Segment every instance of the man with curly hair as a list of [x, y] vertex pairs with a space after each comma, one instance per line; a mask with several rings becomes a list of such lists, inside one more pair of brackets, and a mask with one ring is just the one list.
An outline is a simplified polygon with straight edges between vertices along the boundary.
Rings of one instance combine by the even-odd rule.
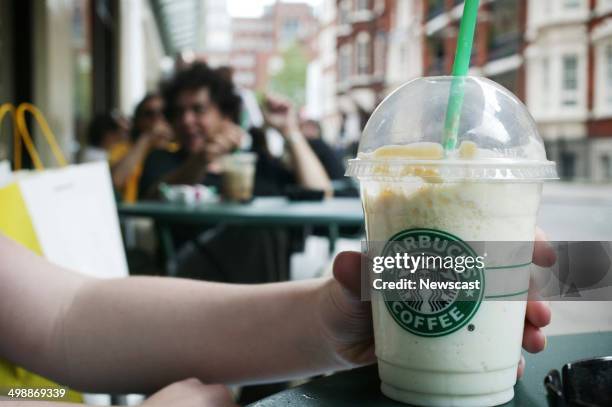
[[[180, 71], [164, 86], [162, 91], [166, 104], [166, 114], [182, 147], [178, 152], [157, 151], [151, 154], [146, 161], [140, 183], [140, 196], [152, 198], [157, 196], [159, 183], [178, 184], [202, 184], [220, 187], [220, 157], [241, 148], [246, 138], [245, 132], [238, 126], [241, 109], [241, 100], [232, 83], [221, 74], [200, 62]], [[253, 146], [258, 155], [254, 191], [255, 195], [281, 195], [286, 187], [293, 184], [306, 188], [331, 191], [330, 181], [321, 163], [300, 131], [294, 109], [290, 106], [281, 102], [267, 103], [276, 109], [269, 115], [273, 120], [273, 124], [285, 138], [293, 167], [288, 168], [261, 148], [256, 148], [262, 144], [254, 140]], [[261, 129], [252, 129], [251, 134], [254, 139], [262, 138]]]

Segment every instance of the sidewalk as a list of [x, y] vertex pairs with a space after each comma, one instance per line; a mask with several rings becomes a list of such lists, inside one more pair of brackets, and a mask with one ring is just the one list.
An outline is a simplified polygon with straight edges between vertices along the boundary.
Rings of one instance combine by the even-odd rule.
[[612, 302], [598, 301], [551, 301], [552, 317], [551, 324], [543, 330], [548, 335], [556, 335], [603, 331], [612, 331]]

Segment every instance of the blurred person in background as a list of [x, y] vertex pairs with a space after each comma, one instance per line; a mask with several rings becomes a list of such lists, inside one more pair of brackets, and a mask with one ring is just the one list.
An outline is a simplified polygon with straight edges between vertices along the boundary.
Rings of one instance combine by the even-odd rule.
[[[163, 86], [163, 94], [166, 105], [166, 113], [181, 147], [177, 151], [155, 150], [146, 158], [140, 182], [140, 197], [158, 198], [160, 184], [202, 184], [220, 189], [222, 180], [221, 157], [243, 148], [247, 135], [238, 124], [241, 111], [241, 100], [232, 83], [205, 64], [197, 63], [178, 72], [174, 78]], [[178, 253], [175, 272], [178, 276], [203, 280], [237, 283], [255, 283], [288, 280], [290, 254], [303, 244], [303, 234], [283, 228], [254, 228], [220, 225], [212, 229], [187, 225], [171, 229]], [[262, 129], [252, 128], [250, 134], [253, 140], [251, 148], [257, 155], [254, 188], [254, 196], [282, 196], [288, 188], [297, 186], [302, 188], [331, 191], [331, 183], [322, 165], [300, 132], [294, 115], [289, 115], [289, 109], [277, 109], [272, 117], [288, 138], [294, 166], [290, 168], [267, 152]], [[240, 248], [240, 256], [236, 256], [236, 249]]]
[[320, 123], [315, 120], [306, 118], [300, 121], [300, 130], [319, 159], [324, 167], [330, 179], [335, 180], [340, 180], [344, 179], [344, 175], [345, 169], [343, 165], [342, 160], [334, 151], [331, 146], [324, 141], [322, 137], [322, 131]]
[[164, 101], [160, 94], [154, 93], [149, 93], [136, 106], [133, 117], [129, 140], [124, 140], [113, 145], [109, 154], [109, 161], [111, 166], [113, 183], [116, 189], [121, 192], [124, 202], [136, 202], [138, 195], [138, 185], [144, 162], [150, 151], [168, 149], [175, 152], [177, 146], [172, 143], [172, 131], [164, 116]]
[[109, 155], [114, 146], [126, 140], [129, 129], [129, 122], [115, 111], [108, 113], [98, 114], [90, 122], [87, 135], [88, 143], [79, 153], [78, 162], [84, 162], [105, 161], [109, 159]]
[[[332, 174], [337, 177], [337, 172], [335, 168], [328, 168], [328, 164], [322, 158], [328, 159], [328, 157], [313, 148], [313, 143], [316, 147], [320, 146], [318, 142], [311, 143], [308, 136], [315, 138], [313, 134], [307, 134], [303, 132], [303, 128], [300, 123], [296, 109], [291, 102], [282, 96], [268, 94], [264, 100], [262, 112], [263, 112], [264, 122], [266, 127], [276, 130], [284, 138], [287, 163], [288, 167], [292, 169], [298, 178], [302, 177], [306, 177], [308, 172], [314, 170], [323, 170], [327, 179], [333, 179]], [[333, 192], [331, 189], [331, 183], [328, 184], [324, 190], [327, 196], [331, 196]], [[307, 157], [302, 156], [303, 153], [307, 153]], [[304, 162], [307, 158], [309, 162]]]
[[[163, 91], [167, 114], [180, 144], [180, 149], [174, 152], [166, 151], [153, 151], [146, 160], [140, 182], [140, 192], [142, 197], [157, 197], [159, 183], [176, 184], [202, 184], [219, 188], [221, 181], [221, 157], [241, 148], [246, 140], [246, 135], [239, 125], [241, 110], [241, 99], [231, 82], [218, 72], [201, 63], [195, 63], [190, 67], [178, 72], [174, 79], [166, 84]], [[282, 195], [286, 186], [294, 184], [304, 188], [321, 190], [331, 193], [331, 183], [321, 163], [300, 132], [293, 112], [285, 107], [273, 111], [270, 116], [287, 140], [293, 164], [291, 169], [286, 168], [283, 163], [268, 155], [258, 153], [254, 191], [255, 196], [270, 195]]]
[[[241, 111], [241, 100], [232, 83], [216, 71], [201, 63], [196, 63], [178, 72], [175, 77], [163, 86], [163, 94], [166, 105], [166, 113], [181, 147], [177, 151], [157, 150], [150, 153], [145, 162], [140, 182], [140, 197], [158, 198], [160, 184], [202, 184], [220, 189], [222, 180], [221, 157], [243, 148], [247, 135], [238, 124]], [[291, 237], [290, 231], [281, 228], [261, 229], [222, 226], [207, 230], [200, 227], [183, 227], [172, 229], [175, 244], [180, 251], [176, 273], [180, 276], [205, 280], [241, 283], [254, 283], [285, 280], [289, 278], [289, 256], [302, 241]], [[287, 168], [282, 161], [269, 154], [266, 148], [264, 133], [261, 129], [252, 128], [250, 134], [253, 140], [251, 148], [257, 155], [254, 188], [254, 196], [282, 196], [288, 188], [297, 186], [302, 188], [331, 191], [331, 183], [322, 165], [300, 132], [294, 114], [288, 109], [275, 109], [271, 117], [289, 140], [293, 168]], [[241, 247], [241, 256], [235, 256], [235, 247]]]

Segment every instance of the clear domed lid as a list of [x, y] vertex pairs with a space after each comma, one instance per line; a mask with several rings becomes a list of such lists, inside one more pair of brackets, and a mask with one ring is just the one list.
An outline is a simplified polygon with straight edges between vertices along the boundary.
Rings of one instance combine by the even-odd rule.
[[[383, 100], [370, 117], [360, 140], [358, 158], [349, 161], [347, 175], [361, 177], [391, 177], [414, 176], [414, 171], [406, 171], [407, 166], [434, 169], [436, 178], [454, 179], [541, 180], [557, 178], [554, 162], [548, 161], [544, 147], [535, 123], [524, 104], [505, 88], [488, 79], [479, 77], [463, 77], [463, 99], [458, 127], [456, 149], [452, 151], [443, 151], [446, 113], [453, 77], [427, 77], [413, 80], [400, 87]], [[420, 171], [426, 176], [432, 171]]]

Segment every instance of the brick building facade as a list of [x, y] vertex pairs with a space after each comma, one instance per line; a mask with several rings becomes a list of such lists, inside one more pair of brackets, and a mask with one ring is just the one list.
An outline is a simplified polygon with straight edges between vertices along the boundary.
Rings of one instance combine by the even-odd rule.
[[[471, 74], [486, 76], [506, 87], [524, 101], [525, 95], [525, 78], [524, 61], [522, 55], [525, 45], [526, 12], [527, 8], [526, 0], [483, 0], [480, 7], [471, 61]], [[429, 75], [449, 75], [452, 69], [460, 20], [463, 9], [463, 0], [423, 0], [424, 42], [423, 52], [424, 74]]]
[[337, 70], [337, 92], [339, 109], [343, 118], [343, 125], [341, 131], [346, 142], [354, 141], [358, 136], [368, 116], [385, 95], [386, 91], [385, 81], [388, 41], [392, 21], [391, 16], [395, 1], [391, 0], [339, 0], [335, 3], [337, 7], [336, 32]]
[[387, 36], [390, 30], [391, 23], [390, 16], [390, 1], [376, 1], [376, 7], [372, 7], [373, 0], [366, 0], [354, 3], [354, 7], [362, 7], [346, 10], [340, 9], [337, 36], [337, 48], [341, 58], [350, 56], [351, 61], [340, 61], [341, 66], [339, 76], [341, 92], [357, 89], [367, 89], [372, 90], [376, 96], [383, 90]]
[[308, 54], [311, 50], [311, 42], [316, 34], [318, 23], [310, 6], [305, 3], [289, 3], [277, 2], [266, 8], [262, 17], [252, 18], [235, 18], [232, 22], [232, 48], [229, 63], [234, 69], [234, 80], [240, 86], [247, 88], [259, 90], [265, 90], [270, 74], [274, 69], [275, 57], [285, 48], [295, 43], [301, 44]]
[[319, 22], [319, 31], [317, 35], [317, 58], [315, 62], [319, 71], [319, 80], [313, 80], [312, 76], [307, 79], [313, 91], [307, 99], [306, 115], [320, 121], [322, 128], [322, 135], [328, 141], [333, 143], [337, 140], [341, 127], [341, 116], [338, 109], [337, 86], [337, 52], [336, 45], [337, 13], [336, 0], [323, 0], [318, 14]]
[[[527, 106], [535, 119], [546, 146], [549, 158], [557, 162], [562, 178], [601, 181], [612, 181], [612, 0], [481, 0], [470, 73], [492, 79], [515, 93]], [[396, 0], [338, 0], [336, 21], [337, 81], [338, 107], [343, 119], [342, 133], [351, 141], [357, 138], [369, 114], [380, 100], [399, 85], [417, 76], [446, 75], [451, 73], [463, 4], [463, 0]]]

